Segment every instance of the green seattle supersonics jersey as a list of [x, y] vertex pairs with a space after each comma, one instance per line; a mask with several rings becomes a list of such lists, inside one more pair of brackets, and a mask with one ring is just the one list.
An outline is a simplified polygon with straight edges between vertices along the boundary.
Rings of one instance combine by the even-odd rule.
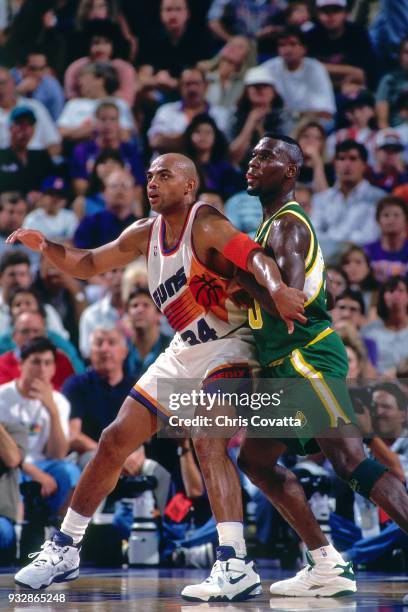
[[308, 216], [297, 202], [291, 201], [278, 210], [271, 218], [262, 223], [258, 229], [255, 239], [273, 257], [274, 253], [267, 245], [268, 238], [273, 222], [284, 215], [290, 214], [295, 216], [305, 224], [310, 234], [310, 246], [305, 262], [305, 282], [303, 290], [307, 297], [305, 308], [305, 315], [308, 321], [305, 325], [295, 322], [295, 328], [293, 334], [289, 336], [286, 324], [280, 319], [274, 318], [264, 311], [256, 301], [249, 311], [249, 322], [254, 334], [260, 365], [265, 366], [288, 355], [294, 350], [305, 346], [313, 341], [327, 330], [331, 323], [331, 318], [327, 311], [326, 280], [325, 268], [322, 253], [314, 229]]

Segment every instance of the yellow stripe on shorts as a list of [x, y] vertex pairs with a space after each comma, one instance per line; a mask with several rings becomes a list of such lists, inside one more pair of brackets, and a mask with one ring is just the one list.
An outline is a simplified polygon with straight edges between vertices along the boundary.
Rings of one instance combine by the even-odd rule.
[[295, 370], [304, 378], [308, 379], [319, 397], [329, 416], [330, 420], [330, 426], [336, 427], [339, 418], [343, 419], [345, 423], [350, 423], [350, 419], [346, 415], [341, 408], [333, 394], [330, 388], [325, 381], [322, 373], [318, 371], [310, 364], [305, 361], [299, 349], [293, 351], [290, 358], [291, 363]]

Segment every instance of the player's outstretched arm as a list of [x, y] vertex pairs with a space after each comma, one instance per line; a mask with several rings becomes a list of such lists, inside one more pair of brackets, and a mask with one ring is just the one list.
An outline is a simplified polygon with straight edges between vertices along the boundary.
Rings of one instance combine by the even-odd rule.
[[117, 267], [123, 266], [129, 263], [135, 258], [146, 252], [150, 225], [154, 221], [150, 219], [143, 219], [136, 222], [124, 230], [120, 236], [114, 241], [95, 249], [79, 249], [67, 246], [50, 241], [39, 231], [20, 228], [11, 234], [6, 240], [6, 244], [13, 244], [18, 241], [34, 251], [39, 252], [52, 262], [58, 269], [77, 278], [86, 280], [96, 274], [102, 273]]
[[287, 324], [289, 333], [293, 333], [295, 320], [306, 324], [306, 319], [303, 314], [306, 297], [301, 290], [289, 287], [283, 282], [281, 274], [275, 261], [264, 253], [262, 248], [251, 240], [248, 236], [237, 230], [226, 218], [216, 211], [208, 209], [198, 218], [200, 241], [204, 241], [207, 248], [213, 248], [238, 267], [251, 273], [259, 284], [266, 288], [275, 305], [280, 316]]

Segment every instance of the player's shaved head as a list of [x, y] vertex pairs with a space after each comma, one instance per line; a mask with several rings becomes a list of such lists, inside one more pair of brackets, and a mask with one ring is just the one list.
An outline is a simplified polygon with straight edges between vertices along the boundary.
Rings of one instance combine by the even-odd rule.
[[165, 166], [170, 169], [176, 172], [178, 171], [182, 172], [185, 177], [189, 180], [192, 179], [198, 181], [198, 175], [196, 167], [194, 163], [191, 159], [184, 155], [176, 153], [170, 153], [159, 156], [153, 163], [157, 162], [161, 162]]

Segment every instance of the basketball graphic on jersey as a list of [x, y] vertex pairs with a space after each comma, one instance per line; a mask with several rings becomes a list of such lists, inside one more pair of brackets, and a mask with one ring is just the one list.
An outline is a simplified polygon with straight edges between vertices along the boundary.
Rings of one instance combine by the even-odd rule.
[[196, 302], [207, 310], [214, 306], [216, 306], [220, 304], [224, 294], [224, 289], [219, 279], [212, 277], [204, 273], [200, 275], [196, 274], [189, 281], [189, 285]]

